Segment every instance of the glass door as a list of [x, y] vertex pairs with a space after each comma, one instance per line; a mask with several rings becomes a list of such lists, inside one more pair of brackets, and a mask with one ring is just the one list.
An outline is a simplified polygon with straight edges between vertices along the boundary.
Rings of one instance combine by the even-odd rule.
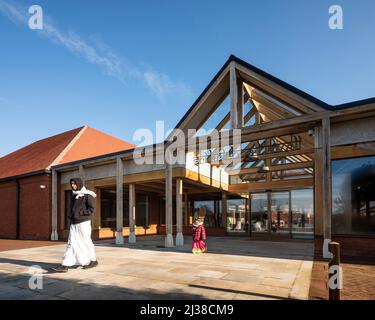
[[254, 193], [250, 195], [251, 200], [250, 203], [251, 212], [250, 217], [251, 220], [250, 225], [252, 233], [269, 233], [269, 228], [268, 209], [268, 193]]
[[291, 231], [290, 228], [291, 227], [290, 222], [290, 192], [270, 192], [271, 200], [271, 206], [270, 210], [271, 214], [271, 234], [285, 234], [289, 235]]
[[302, 189], [298, 190], [291, 190], [292, 214], [292, 236], [295, 238], [313, 238], [314, 232], [314, 202], [313, 189]]
[[243, 198], [238, 199], [228, 199], [227, 202], [228, 209], [227, 222], [227, 231], [230, 232], [240, 234], [246, 234], [247, 230], [247, 199]]

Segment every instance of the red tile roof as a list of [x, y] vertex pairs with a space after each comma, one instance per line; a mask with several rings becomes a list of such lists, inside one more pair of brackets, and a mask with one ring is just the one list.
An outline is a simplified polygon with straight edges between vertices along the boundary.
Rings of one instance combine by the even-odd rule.
[[44, 139], [35, 142], [31, 144], [0, 158], [0, 179], [26, 174], [48, 169], [53, 165], [70, 162], [114, 152], [130, 149], [134, 147], [134, 145], [92, 128], [86, 126], [75, 129]]
[[134, 148], [136, 146], [120, 139], [116, 138], [105, 133], [90, 127], [85, 127], [82, 131], [80, 136], [70, 149], [66, 153], [59, 162], [54, 164], [61, 164], [106, 154], [114, 152], [121, 151]]

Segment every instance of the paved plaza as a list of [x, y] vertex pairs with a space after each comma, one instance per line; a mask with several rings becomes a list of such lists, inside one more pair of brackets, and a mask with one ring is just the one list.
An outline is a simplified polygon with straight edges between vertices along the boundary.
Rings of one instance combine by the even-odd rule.
[[[95, 242], [99, 266], [90, 270], [72, 269], [67, 273], [53, 273], [50, 268], [60, 263], [66, 246], [61, 244], [56, 245], [13, 250], [0, 252], [0, 299], [173, 299], [308, 299], [313, 260], [313, 242], [282, 242], [256, 241], [238, 237], [209, 237], [207, 243], [209, 252], [202, 255], [194, 255], [190, 253], [191, 243], [190, 237], [185, 237], [185, 247], [163, 248], [164, 239], [162, 236], [138, 237], [136, 245], [115, 246], [113, 240]], [[30, 278], [30, 267], [36, 265], [42, 268], [43, 289], [30, 290], [29, 286]], [[33, 283], [37, 283], [34, 277]]]

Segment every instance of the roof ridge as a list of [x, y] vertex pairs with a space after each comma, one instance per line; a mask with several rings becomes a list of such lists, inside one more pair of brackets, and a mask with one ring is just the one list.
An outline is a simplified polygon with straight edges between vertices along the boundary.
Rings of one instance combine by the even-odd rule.
[[83, 134], [87, 129], [88, 127], [86, 124], [85, 126], [81, 127], [81, 129], [62, 151], [60, 153], [54, 160], [46, 169], [49, 169], [53, 166], [57, 165], [63, 158], [71, 149]]

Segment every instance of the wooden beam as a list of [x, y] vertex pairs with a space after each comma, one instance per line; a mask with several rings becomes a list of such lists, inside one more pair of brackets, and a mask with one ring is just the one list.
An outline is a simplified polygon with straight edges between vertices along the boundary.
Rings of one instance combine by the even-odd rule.
[[217, 126], [216, 129], [218, 131], [222, 130], [228, 122], [230, 119], [230, 113], [227, 113], [226, 115]]
[[286, 89], [278, 84], [256, 73], [241, 65], [237, 64], [236, 67], [238, 70], [240, 75], [243, 79], [245, 81], [254, 87], [259, 89], [267, 94], [272, 97], [287, 105], [290, 105], [299, 110], [306, 113], [311, 113], [315, 112], [324, 111], [322, 107], [298, 95], [291, 91]]
[[232, 62], [230, 64], [230, 125], [231, 129], [235, 129], [239, 127], [238, 118], [238, 91], [237, 78], [235, 64], [236, 63]]
[[[250, 101], [255, 101], [268, 107], [276, 113], [282, 116], [282, 118], [287, 118], [304, 114], [306, 114], [306, 113], [300, 110], [298, 110], [288, 105], [289, 110], [288, 110], [274, 101], [272, 98], [265, 94], [261, 91], [257, 89], [252, 87], [248, 84], [244, 82], [244, 87], [249, 96]], [[293, 112], [289, 111], [293, 109]]]
[[256, 114], [256, 110], [255, 108], [251, 108], [251, 110], [245, 115], [244, 120], [244, 124], [245, 126], [247, 122]]
[[313, 154], [315, 150], [313, 149], [315, 148], [306, 148], [308, 149], [303, 149], [287, 151], [280, 152], [268, 154], [260, 155], [258, 155], [259, 160], [262, 160], [270, 158], [282, 158], [295, 155], [304, 154]]
[[253, 192], [260, 192], [266, 190], [276, 190], [291, 189], [295, 189], [309, 187], [313, 186], [313, 178], [307, 178], [305, 179], [301, 179], [283, 180], [268, 182], [248, 183], [244, 183], [229, 185], [228, 190], [230, 192], [244, 193]]
[[242, 128], [244, 125], [244, 99], [243, 84], [241, 80], [242, 79], [237, 79], [237, 128]]
[[[313, 162], [311, 161], [304, 161], [306, 162], [301, 162], [282, 164], [270, 166], [269, 167], [271, 172], [276, 171], [299, 169], [314, 167], [313, 166]], [[259, 167], [257, 168], [252, 168], [242, 169], [238, 172], [236, 174], [232, 173], [229, 170], [228, 173], [230, 175], [251, 174], [259, 173], [258, 172], [260, 168]]]
[[[298, 126], [293, 133], [306, 132], [310, 129], [313, 129], [311, 124], [320, 125], [321, 123], [321, 119], [325, 117], [331, 118], [331, 122], [334, 123], [342, 121], [341, 119], [346, 119], [346, 117], [351, 116], [354, 118], [364, 118], [369, 114], [374, 114], [375, 102], [354, 107], [335, 110], [328, 110], [291, 118], [263, 124], [259, 126], [255, 125], [249, 126], [242, 128], [242, 141], [247, 141], [251, 140], [251, 135], [257, 132], [267, 132], [277, 129], [278, 127], [283, 128], [287, 127], [286, 134], [278, 132], [277, 136], [281, 136], [290, 134], [288, 129], [294, 126]], [[102, 157], [97, 157], [90, 159], [84, 161], [85, 167], [95, 166], [99, 164], [107, 164], [116, 162], [116, 158], [120, 155], [123, 159], [132, 160], [133, 158], [133, 153], [128, 151], [124, 151], [123, 154], [110, 155]], [[70, 171], [74, 169], [78, 169], [79, 165], [77, 162], [74, 162], [52, 167], [60, 172]], [[253, 140], [265, 138], [271, 136], [268, 132], [264, 137], [260, 135], [253, 135]], [[232, 131], [229, 132], [229, 138], [233, 135]], [[189, 146], [188, 141], [187, 140], [185, 146]], [[164, 143], [160, 143], [161, 146]]]
[[323, 160], [322, 158], [323, 166], [323, 198], [323, 234], [324, 238], [323, 253], [323, 258], [329, 258], [330, 254], [328, 249], [328, 245], [331, 239], [331, 225], [332, 193], [331, 178], [331, 174], [330, 133], [330, 118], [323, 118], [322, 125], [322, 148]]

